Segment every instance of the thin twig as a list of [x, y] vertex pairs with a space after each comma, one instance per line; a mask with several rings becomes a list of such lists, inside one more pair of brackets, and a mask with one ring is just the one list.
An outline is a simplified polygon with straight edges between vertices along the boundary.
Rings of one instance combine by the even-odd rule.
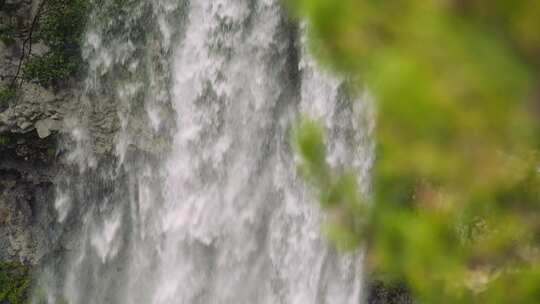
[[[32, 35], [36, 26], [38, 20], [44, 7], [47, 0], [42, 0], [34, 17], [31, 24], [27, 38], [23, 41], [22, 52], [18, 65], [16, 74], [13, 78], [11, 83], [11, 87], [15, 87], [17, 79], [21, 79], [20, 84], [19, 82], [19, 87], [23, 85], [24, 79], [19, 76], [22, 69], [23, 64], [26, 57], [31, 55], [32, 47]], [[26, 55], [26, 47], [29, 42], [28, 53]]]

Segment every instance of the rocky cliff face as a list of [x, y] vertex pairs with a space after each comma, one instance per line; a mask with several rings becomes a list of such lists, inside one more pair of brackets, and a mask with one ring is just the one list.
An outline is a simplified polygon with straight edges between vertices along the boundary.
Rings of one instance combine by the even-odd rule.
[[54, 138], [46, 139], [40, 139], [34, 134], [30, 134], [2, 135], [4, 140], [0, 148], [0, 216], [0, 261], [20, 262], [34, 264], [47, 252], [50, 242], [49, 231], [53, 224], [53, 217], [54, 213], [52, 180], [54, 175], [55, 166], [54, 155]]
[[54, 218], [54, 196], [53, 179], [58, 166], [55, 155], [57, 132], [62, 130], [64, 116], [77, 106], [76, 82], [66, 83], [61, 87], [45, 87], [39, 84], [23, 80], [23, 71], [26, 59], [46, 51], [47, 47], [43, 42], [31, 40], [31, 33], [37, 26], [34, 20], [41, 2], [34, 0], [0, 0], [0, 263], [15, 262], [34, 265], [47, 253], [53, 238]]
[[[54, 247], [54, 240], [60, 237], [56, 231], [54, 200], [54, 178], [64, 165], [58, 156], [57, 138], [69, 138], [60, 134], [73, 132], [71, 119], [82, 116], [88, 127], [90, 145], [97, 155], [109, 154], [119, 123], [115, 100], [104, 100], [98, 104], [88, 104], [80, 94], [82, 63], [79, 51], [89, 0], [0, 0], [0, 262], [13, 262], [35, 265]], [[163, 148], [150, 136], [145, 136], [142, 126], [134, 125], [133, 129], [138, 133], [140, 141], [137, 145], [141, 150], [152, 150]]]

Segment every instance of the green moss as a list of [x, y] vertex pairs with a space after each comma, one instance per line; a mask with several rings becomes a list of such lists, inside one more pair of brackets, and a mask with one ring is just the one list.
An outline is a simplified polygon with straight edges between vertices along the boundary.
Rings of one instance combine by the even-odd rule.
[[45, 87], [58, 84], [58, 82], [67, 79], [71, 76], [76, 76], [79, 65], [79, 58], [71, 58], [58, 53], [51, 52], [41, 56], [32, 56], [26, 63], [24, 69], [24, 75], [25, 79], [38, 83]]
[[0, 88], [0, 106], [1, 106], [8, 103], [16, 97], [16, 92], [14, 89], [7, 87], [3, 87], [5, 88]]
[[10, 143], [11, 143], [11, 139], [9, 137], [2, 135], [0, 135], [0, 146], [7, 145]]
[[30, 270], [28, 266], [19, 263], [7, 262], [0, 262], [0, 303], [6, 302], [12, 304], [22, 304], [27, 302], [31, 283], [31, 279]]
[[77, 53], [79, 49], [80, 36], [83, 34], [88, 10], [88, 0], [50, 0], [46, 2], [43, 15], [40, 20], [39, 37], [48, 43], [52, 48], [65, 53]]
[[80, 48], [81, 39], [85, 27], [89, 5], [87, 0], [50, 0], [46, 2], [39, 20], [37, 32], [35, 34], [35, 38], [42, 41], [49, 47], [49, 51], [43, 55], [30, 57], [27, 61], [24, 68], [24, 78], [31, 81], [38, 83], [44, 86], [54, 86], [72, 77], [79, 77], [82, 71], [83, 63], [81, 59]]
[[13, 43], [16, 36], [16, 30], [14, 25], [12, 24], [1, 24], [0, 27], [0, 41], [2, 41], [7, 44], [12, 43]]

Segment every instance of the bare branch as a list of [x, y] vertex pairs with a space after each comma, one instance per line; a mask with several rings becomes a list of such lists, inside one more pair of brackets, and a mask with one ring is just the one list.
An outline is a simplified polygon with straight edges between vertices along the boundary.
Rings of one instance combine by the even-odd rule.
[[[33, 18], [31, 25], [29, 29], [27, 38], [23, 41], [22, 52], [18, 65], [16, 73], [13, 77], [11, 84], [11, 87], [15, 87], [17, 84], [17, 79], [20, 79], [19, 87], [23, 85], [24, 79], [20, 75], [22, 68], [24, 62], [26, 58], [30, 56], [32, 51], [32, 36], [35, 28], [37, 24], [38, 20], [42, 13], [44, 7], [47, 1], [48, 0], [42, 0], [34, 17]], [[28, 52], [25, 51], [28, 45]]]

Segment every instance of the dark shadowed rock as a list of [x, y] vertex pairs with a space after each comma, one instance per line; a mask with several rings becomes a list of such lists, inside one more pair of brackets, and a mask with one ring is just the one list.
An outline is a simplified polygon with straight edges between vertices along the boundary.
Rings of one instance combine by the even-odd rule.
[[24, 262], [30, 264], [35, 264], [47, 252], [51, 241], [50, 230], [54, 225], [54, 212], [53, 201], [54, 197], [53, 180], [55, 167], [54, 152], [54, 138], [38, 139], [36, 132], [23, 135], [6, 133], [0, 135], [2, 142], [0, 148], [0, 261]]
[[405, 284], [390, 284], [377, 280], [373, 280], [367, 284], [368, 289], [368, 293], [367, 304], [412, 304], [414, 303], [411, 296], [409, 291]]

